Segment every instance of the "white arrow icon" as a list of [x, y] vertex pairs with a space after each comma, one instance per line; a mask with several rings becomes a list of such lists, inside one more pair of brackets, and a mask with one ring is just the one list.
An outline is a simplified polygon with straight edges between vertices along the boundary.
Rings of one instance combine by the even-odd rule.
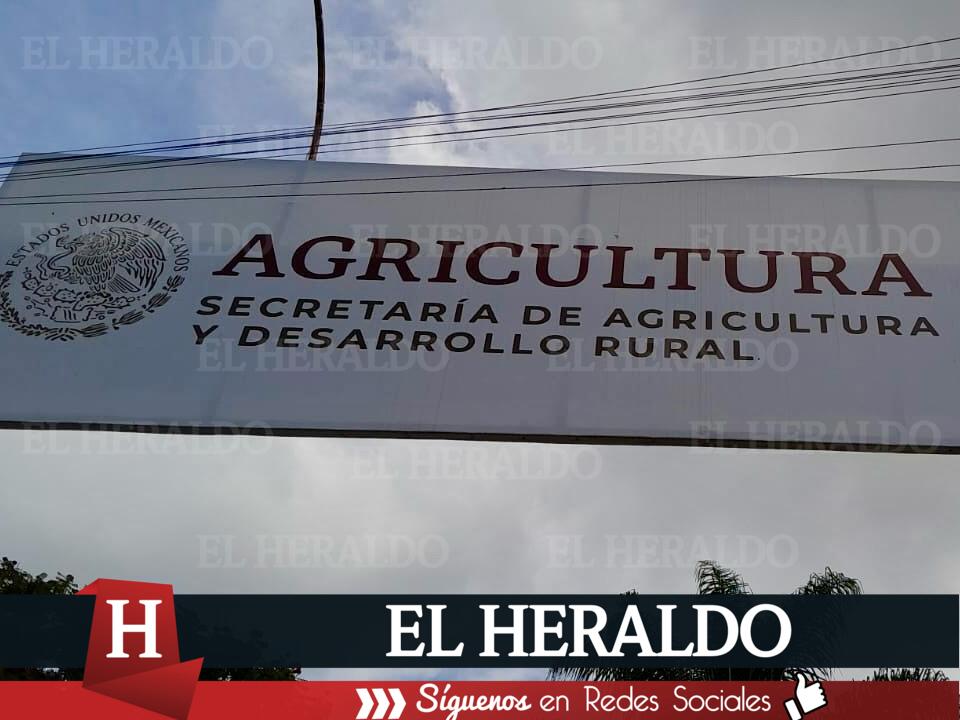
[[[361, 701], [361, 706], [356, 718], [360, 720], [399, 720], [406, 705], [406, 701], [398, 688], [373, 688], [369, 690], [365, 688], [357, 688], [356, 692]], [[392, 704], [393, 708], [387, 717], [387, 712]]]

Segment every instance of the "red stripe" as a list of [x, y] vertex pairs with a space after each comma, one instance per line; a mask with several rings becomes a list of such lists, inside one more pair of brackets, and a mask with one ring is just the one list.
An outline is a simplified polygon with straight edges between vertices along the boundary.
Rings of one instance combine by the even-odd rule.
[[[553, 718], [567, 720], [613, 720], [631, 718], [701, 718], [706, 719], [787, 718], [784, 701], [794, 695], [793, 683], [584, 683], [562, 682], [345, 682], [200, 682], [190, 715], [190, 720], [276, 718], [287, 720], [355, 720], [362, 704], [357, 688], [371, 690], [397, 688], [407, 701], [400, 719], [465, 720], [488, 718], [500, 720]], [[908, 683], [829, 682], [822, 684], [829, 704], [807, 716], [815, 720], [933, 720], [958, 718], [958, 683]], [[85, 690], [80, 683], [32, 682], [0, 682], [0, 706], [4, 717], [36, 718], [40, 717], [155, 720], [161, 716]], [[432, 698], [447, 688], [447, 697], [524, 697], [532, 709], [525, 711], [463, 711], [452, 716], [449, 709], [434, 708]], [[714, 707], [724, 697], [730, 709], [714, 712], [675, 709], [694, 697], [709, 698]], [[567, 698], [569, 710], [558, 704], [555, 711], [543, 710], [546, 697]], [[733, 710], [745, 700], [752, 698], [753, 711]], [[395, 706], [383, 709], [388, 719]]]

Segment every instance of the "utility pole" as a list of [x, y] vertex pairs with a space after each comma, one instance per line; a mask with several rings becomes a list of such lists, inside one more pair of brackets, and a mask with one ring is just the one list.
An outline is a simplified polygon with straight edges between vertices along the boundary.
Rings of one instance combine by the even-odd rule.
[[324, 30], [322, 7], [322, 0], [314, 0], [317, 47], [318, 74], [317, 79], [317, 94], [315, 118], [310, 147], [307, 157], [308, 160], [316, 160], [322, 130], [325, 98], [325, 53]]

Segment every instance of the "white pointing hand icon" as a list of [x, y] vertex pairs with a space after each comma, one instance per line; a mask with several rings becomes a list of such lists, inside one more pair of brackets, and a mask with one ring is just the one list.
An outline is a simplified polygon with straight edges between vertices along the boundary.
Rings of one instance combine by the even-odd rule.
[[819, 681], [810, 682], [801, 671], [797, 676], [797, 687], [795, 691], [795, 698], [788, 699], [785, 704], [790, 720], [800, 720], [806, 715], [827, 705], [825, 694]]

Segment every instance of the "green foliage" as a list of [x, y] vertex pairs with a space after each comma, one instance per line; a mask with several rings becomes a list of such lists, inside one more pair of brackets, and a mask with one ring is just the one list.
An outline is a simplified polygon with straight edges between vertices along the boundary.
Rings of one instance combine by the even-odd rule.
[[209, 668], [201, 670], [200, 680], [207, 681], [292, 681], [297, 680], [302, 669], [299, 668]]
[[937, 682], [946, 681], [949, 679], [946, 674], [941, 671], [928, 668], [881, 668], [874, 671], [869, 681], [890, 681], [899, 682], [908, 681]]
[[751, 594], [752, 590], [739, 574], [732, 570], [724, 568], [717, 563], [710, 561], [701, 561], [697, 563], [696, 572], [697, 592], [701, 595], [736, 595]]
[[[34, 576], [19, 567], [17, 562], [4, 557], [0, 561], [0, 594], [53, 595], [72, 595], [79, 591], [74, 576], [57, 573], [56, 577], [51, 580], [45, 572]], [[223, 669], [211, 668], [201, 670], [200, 679], [218, 681], [253, 681], [257, 680], [278, 681], [296, 680], [301, 672], [301, 668], [231, 668]], [[31, 668], [8, 669], [0, 668], [0, 680], [82, 680], [83, 669]]]
[[0, 561], [0, 594], [57, 595], [71, 595], [77, 592], [78, 587], [74, 580], [74, 576], [58, 573], [54, 579], [48, 579], [48, 575], [44, 573], [34, 576], [18, 567], [18, 563], [4, 556]]
[[812, 573], [806, 584], [797, 590], [795, 594], [806, 595], [859, 595], [863, 593], [862, 585], [859, 580], [834, 571], [827, 566], [822, 574]]
[[[816, 668], [680, 668], [606, 667], [556, 667], [549, 672], [549, 679], [588, 682], [617, 681], [768, 681], [793, 680], [799, 670], [820, 680], [829, 675], [827, 670]], [[752, 594], [752, 590], [740, 574], [713, 561], [699, 561], [695, 573], [698, 595], [741, 595]], [[806, 583], [794, 592], [800, 595], [860, 595], [863, 591], [860, 581], [826, 567], [823, 573], [812, 573]], [[925, 669], [881, 669], [876, 671], [870, 679], [880, 681], [898, 681], [917, 680], [938, 681], [948, 679], [942, 672]], [[634, 589], [623, 594], [627, 597], [638, 594]], [[821, 638], [818, 642], [828, 643], [830, 638]]]
[[[34, 576], [19, 567], [17, 562], [4, 557], [0, 561], [0, 594], [51, 595], [73, 595], [79, 590], [73, 576], [57, 573], [56, 578], [50, 579], [45, 572]], [[78, 680], [82, 678], [82, 670], [77, 670], [50, 668], [0, 668], [0, 681], [17, 680]]]

